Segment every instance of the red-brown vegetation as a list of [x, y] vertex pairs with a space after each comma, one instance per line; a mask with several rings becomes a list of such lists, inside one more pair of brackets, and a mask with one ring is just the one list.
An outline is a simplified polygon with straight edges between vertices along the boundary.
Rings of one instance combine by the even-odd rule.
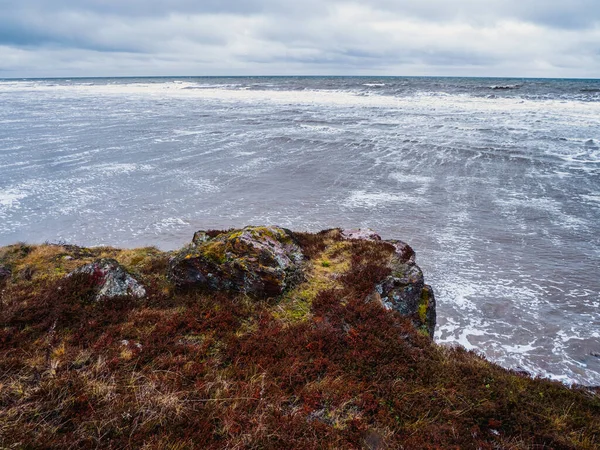
[[[333, 259], [346, 254], [350, 259], [347, 271], [330, 274], [336, 284], [319, 290], [309, 302], [305, 317], [283, 320], [276, 301], [257, 301], [238, 295], [174, 290], [165, 278], [168, 255], [153, 249], [129, 250], [15, 246], [0, 249], [0, 262], [11, 267], [14, 275], [1, 292], [0, 313], [0, 448], [122, 448], [173, 449], [201, 448], [386, 449], [594, 449], [600, 447], [600, 397], [584, 389], [570, 389], [557, 382], [531, 378], [501, 368], [466, 350], [438, 346], [415, 330], [410, 320], [365, 299], [375, 282], [388, 274], [381, 262], [390, 251], [386, 244], [356, 241], [327, 255]], [[98, 302], [92, 301], [95, 276], [82, 274], [65, 278], [65, 273], [97, 256], [112, 256], [138, 275], [149, 293], [143, 300], [126, 297]], [[318, 261], [323, 251], [340, 240], [335, 231], [316, 234], [297, 234], [298, 241], [311, 261]]]

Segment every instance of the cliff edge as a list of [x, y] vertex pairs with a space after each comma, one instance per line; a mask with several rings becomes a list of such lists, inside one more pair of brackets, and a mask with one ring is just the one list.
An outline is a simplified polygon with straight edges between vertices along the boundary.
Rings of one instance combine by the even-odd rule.
[[176, 252], [163, 252], [155, 248], [125, 249], [46, 244], [36, 245], [18, 244], [0, 248], [0, 448], [135, 448], [156, 449], [231, 448], [500, 449], [596, 449], [600, 442], [600, 399], [596, 393], [504, 369], [465, 349], [437, 346], [432, 340], [436, 320], [435, 299], [409, 245], [400, 241], [384, 241], [371, 230], [331, 230], [305, 234], [271, 226], [222, 231], [198, 231], [190, 244]]

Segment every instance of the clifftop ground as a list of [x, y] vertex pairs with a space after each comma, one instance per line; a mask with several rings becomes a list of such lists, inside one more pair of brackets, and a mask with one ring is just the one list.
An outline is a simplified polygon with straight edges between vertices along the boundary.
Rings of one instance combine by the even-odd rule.
[[[589, 449], [600, 448], [600, 397], [584, 389], [570, 389], [557, 382], [531, 378], [499, 367], [468, 351], [435, 345], [427, 334], [427, 310], [421, 303], [413, 315], [387, 309], [374, 287], [390, 276], [394, 246], [382, 242], [344, 239], [338, 229], [315, 234], [292, 233], [293, 240], [303, 253], [302, 274], [279, 295], [259, 298], [243, 290], [216, 291], [174, 284], [173, 261], [186, 256], [150, 248], [127, 250], [56, 245], [16, 245], [0, 248], [0, 448], [131, 448], [166, 449], [209, 448], [324, 448]], [[115, 259], [144, 289], [133, 286], [128, 295], [98, 298], [99, 268], [72, 272], [100, 258]], [[217, 245], [205, 246], [213, 250], [215, 265], [228, 262]], [[232, 283], [237, 282], [236, 271], [225, 271]], [[210, 240], [220, 233], [207, 232]]]

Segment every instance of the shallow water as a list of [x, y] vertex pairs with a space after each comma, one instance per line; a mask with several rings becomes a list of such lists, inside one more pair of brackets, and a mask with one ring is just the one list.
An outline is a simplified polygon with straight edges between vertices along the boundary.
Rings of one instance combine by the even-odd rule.
[[186, 244], [196, 229], [237, 227], [249, 224], [278, 224], [297, 230], [363, 226], [375, 229], [385, 237], [405, 240], [414, 247], [428, 283], [434, 286], [438, 303], [437, 341], [479, 350], [496, 362], [568, 382], [600, 385], [600, 338], [600, 80], [509, 80], [440, 78], [289, 78], [78, 79], [74, 80], [0, 80], [0, 243], [59, 241], [88, 245], [138, 246], [151, 244], [167, 250]]

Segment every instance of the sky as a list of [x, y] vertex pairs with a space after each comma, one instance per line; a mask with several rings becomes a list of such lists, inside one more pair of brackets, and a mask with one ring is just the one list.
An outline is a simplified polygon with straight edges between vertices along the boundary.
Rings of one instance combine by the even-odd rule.
[[359, 2], [342, 0], [0, 0], [0, 77], [151, 76], [276, 75], [344, 75], [557, 77], [600, 78], [600, 0], [364, 0]]

